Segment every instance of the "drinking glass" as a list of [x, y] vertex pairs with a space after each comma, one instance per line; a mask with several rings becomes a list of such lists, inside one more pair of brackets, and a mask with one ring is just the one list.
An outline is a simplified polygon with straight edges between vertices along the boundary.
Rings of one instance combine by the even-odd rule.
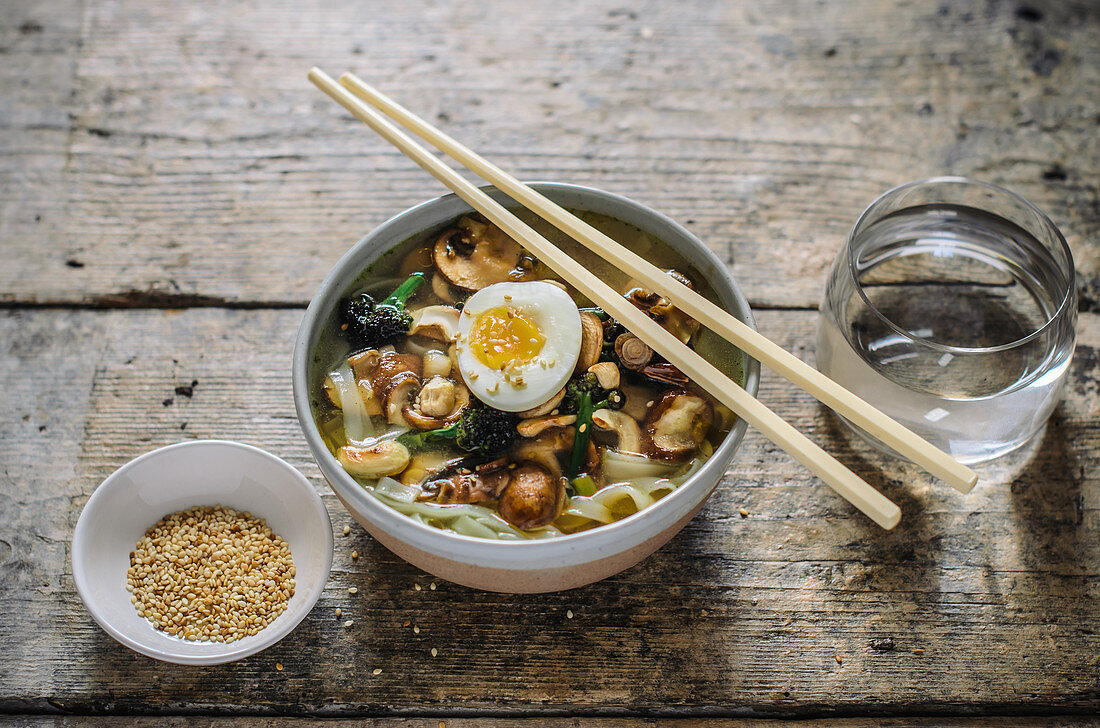
[[[1020, 447], [1040, 431], [1059, 400], [1074, 347], [1077, 311], [1073, 259], [1063, 236], [1046, 215], [1025, 200], [1004, 188], [963, 178], [941, 177], [902, 185], [881, 195], [860, 216], [831, 268], [820, 311], [817, 341], [817, 365], [821, 371], [966, 465], [990, 460]], [[854, 431], [881, 449], [890, 449], [847, 421]]]

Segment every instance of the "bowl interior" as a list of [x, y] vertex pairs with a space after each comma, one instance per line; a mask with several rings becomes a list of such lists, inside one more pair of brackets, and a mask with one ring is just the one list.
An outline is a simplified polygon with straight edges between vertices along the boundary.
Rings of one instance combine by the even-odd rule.
[[[541, 568], [581, 562], [629, 548], [661, 532], [706, 497], [728, 463], [747, 426], [739, 419], [698, 475], [644, 511], [611, 524], [577, 534], [529, 542], [501, 542], [449, 533], [407, 518], [374, 499], [340, 468], [320, 437], [312, 414], [311, 395], [317, 345], [324, 326], [328, 324], [341, 297], [359, 276], [362, 270], [389, 250], [412, 237], [431, 231], [470, 211], [469, 204], [451, 194], [418, 205], [379, 226], [350, 249], [329, 273], [309, 306], [297, 338], [294, 362], [294, 395], [299, 419], [312, 453], [336, 493], [354, 514], [386, 529], [391, 536], [433, 553], [516, 568]], [[724, 264], [692, 234], [669, 218], [627, 198], [594, 189], [559, 183], [528, 183], [561, 206], [603, 214], [639, 228], [663, 241], [684, 257], [710, 283], [722, 305], [751, 326], [755, 326], [749, 306]], [[759, 364], [743, 355], [744, 388], [755, 395], [759, 382]], [[515, 203], [497, 189], [486, 187], [488, 194], [507, 206]]]
[[[79, 593], [97, 622], [116, 639], [146, 655], [173, 662], [207, 664], [230, 661], [258, 652], [288, 634], [312, 608], [327, 580], [332, 558], [332, 531], [326, 509], [309, 481], [281, 459], [251, 446], [223, 441], [193, 441], [161, 448], [133, 460], [108, 477], [94, 492], [80, 516], [72, 544], [73, 571]], [[167, 514], [200, 505], [225, 505], [260, 517], [289, 544], [296, 571], [295, 591], [285, 611], [263, 631], [228, 644], [185, 641], [157, 630], [135, 610], [125, 585], [130, 553], [146, 530]]]

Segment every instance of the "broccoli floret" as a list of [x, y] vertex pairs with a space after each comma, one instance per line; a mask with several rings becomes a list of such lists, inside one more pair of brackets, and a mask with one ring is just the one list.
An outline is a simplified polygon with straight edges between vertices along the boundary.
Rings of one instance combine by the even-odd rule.
[[621, 391], [616, 389], [608, 390], [600, 386], [597, 376], [590, 372], [586, 372], [568, 381], [565, 394], [560, 407], [562, 413], [569, 414], [579, 414], [583, 405], [589, 407], [591, 411], [603, 408], [620, 409], [624, 402], [624, 397]]
[[424, 281], [423, 273], [415, 273], [404, 282], [388, 297], [378, 304], [368, 293], [360, 293], [346, 300], [343, 310], [346, 337], [355, 346], [365, 348], [377, 348], [392, 343], [399, 337], [407, 333], [413, 319], [406, 309], [406, 301]]
[[495, 455], [511, 448], [514, 443], [517, 433], [516, 429], [519, 419], [515, 414], [501, 411], [484, 405], [471, 403], [464, 410], [458, 422], [448, 427], [435, 430], [405, 433], [397, 439], [412, 450], [424, 448], [430, 439], [440, 439], [451, 440], [461, 449], [471, 453], [489, 456]]
[[601, 387], [595, 374], [587, 372], [568, 381], [561, 407], [562, 411], [576, 414], [576, 429], [567, 476], [570, 483], [570, 491], [574, 490], [573, 482], [578, 474], [590, 441], [593, 413], [600, 408], [620, 409], [626, 400], [621, 391], [616, 389], [608, 390]]

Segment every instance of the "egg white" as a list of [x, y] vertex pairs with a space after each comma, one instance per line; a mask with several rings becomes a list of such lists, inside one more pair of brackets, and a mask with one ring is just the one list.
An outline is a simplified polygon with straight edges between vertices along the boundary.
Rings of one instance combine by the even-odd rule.
[[[575, 303], [566, 292], [554, 284], [542, 281], [497, 283], [479, 290], [468, 299], [459, 318], [457, 341], [457, 364], [463, 379], [472, 394], [487, 405], [503, 411], [518, 412], [532, 408], [547, 401], [563, 387], [572, 374], [579, 356], [582, 330], [580, 315]], [[508, 307], [528, 317], [546, 339], [539, 353], [530, 361], [502, 371], [490, 368], [477, 359], [468, 342], [469, 333], [480, 315], [487, 311], [501, 306]]]

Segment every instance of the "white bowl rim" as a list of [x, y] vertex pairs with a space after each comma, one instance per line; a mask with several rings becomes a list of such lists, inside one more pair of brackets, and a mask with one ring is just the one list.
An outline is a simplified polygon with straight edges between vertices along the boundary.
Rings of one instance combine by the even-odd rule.
[[[366, 510], [375, 524], [383, 521], [390, 536], [438, 556], [472, 563], [471, 549], [478, 551], [477, 563], [499, 569], [550, 568], [582, 564], [612, 553], [619, 553], [642, 542], [671, 525], [677, 504], [695, 495], [693, 485], [702, 483], [704, 471], [722, 463], [723, 470], [748, 429], [745, 419], [739, 418], [713, 454], [690, 479], [649, 507], [618, 521], [574, 534], [525, 541], [495, 540], [453, 533], [412, 520], [373, 497], [342, 469], [321, 440], [312, 417], [308, 379], [311, 351], [309, 334], [330, 311], [321, 305], [322, 299], [334, 297], [335, 284], [347, 274], [347, 268], [364, 256], [372, 260], [403, 241], [429, 230], [438, 223], [418, 226], [415, 232], [363, 256], [378, 240], [388, 238], [391, 229], [421, 216], [438, 206], [465, 203], [452, 193], [416, 204], [373, 228], [341, 257], [325, 277], [309, 303], [296, 339], [293, 361], [293, 392], [300, 426], [314, 457], [333, 490], [347, 507], [349, 501]], [[558, 182], [527, 182], [529, 186], [552, 197], [554, 193], [579, 195], [598, 201], [627, 207], [650, 219], [650, 226], [662, 225], [691, 243], [730, 288], [739, 317], [755, 330], [755, 320], [745, 296], [725, 264], [691, 232], [667, 216], [630, 198], [590, 187]], [[745, 354], [745, 390], [755, 397], [759, 387], [759, 362]], [[503, 193], [489, 184], [480, 188], [508, 206], [515, 203]], [[647, 225], [627, 222], [654, 235]], [[637, 526], [638, 522], [654, 524], [648, 529]], [[626, 534], [636, 530], [630, 539]]]
[[[111, 636], [134, 651], [159, 660], [176, 664], [209, 665], [228, 663], [253, 655], [277, 643], [297, 627], [312, 610], [319, 599], [330, 574], [334, 548], [334, 540], [330, 518], [322, 500], [309, 480], [285, 460], [259, 447], [236, 441], [221, 439], [201, 439], [184, 441], [160, 447], [137, 456], [117, 468], [97, 486], [82, 509], [73, 534], [70, 557], [70, 564], [76, 589], [85, 606], [98, 625]], [[226, 650], [207, 655], [183, 655], [149, 647], [119, 630], [101, 614], [89, 597], [90, 585], [86, 582], [84, 570], [77, 567], [80, 549], [88, 537], [88, 529], [92, 528], [91, 516], [85, 519], [85, 513], [94, 513], [99, 501], [107, 497], [106, 493], [132, 468], [145, 461], [175, 450], [192, 447], [197, 445], [212, 445], [245, 451], [269, 460], [280, 466], [292, 475], [291, 479], [307, 493], [307, 498], [322, 523], [327, 536], [328, 548], [322, 549], [324, 564], [319, 573], [323, 574], [320, 585], [302, 605], [300, 614], [268, 629], [261, 630], [255, 637], [264, 637], [241, 647], [242, 640], [225, 644]]]

